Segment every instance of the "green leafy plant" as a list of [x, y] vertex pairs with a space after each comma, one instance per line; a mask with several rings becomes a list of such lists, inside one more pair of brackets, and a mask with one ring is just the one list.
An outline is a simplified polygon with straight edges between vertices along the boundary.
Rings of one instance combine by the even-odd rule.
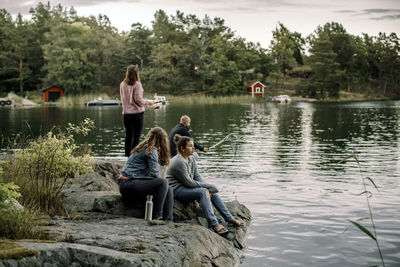
[[93, 128], [93, 121], [86, 119], [80, 124], [76, 125], [70, 123], [64, 132], [55, 128], [43, 136], [39, 136], [36, 140], [30, 142], [25, 149], [17, 151], [14, 156], [8, 163], [5, 168], [7, 180], [19, 185], [23, 204], [45, 212], [51, 215], [63, 213], [63, 198], [61, 192], [68, 179], [73, 177], [78, 174], [86, 173], [92, 170], [93, 158], [88, 154], [82, 155], [78, 155], [79, 148], [74, 139], [74, 134], [78, 134], [87, 135], [91, 128]]
[[36, 218], [36, 213], [28, 209], [25, 209], [19, 206], [16, 199], [20, 198], [22, 196], [18, 191], [19, 187], [12, 182], [7, 183], [3, 183], [2, 178], [3, 170], [0, 165], [0, 236], [13, 239], [22, 238], [38, 238], [45, 235], [35, 227], [39, 224]]
[[356, 162], [358, 166], [360, 174], [362, 179], [363, 187], [364, 191], [359, 195], [365, 195], [366, 197], [367, 204], [369, 213], [369, 218], [371, 221], [372, 226], [373, 230], [373, 233], [370, 231], [365, 227], [356, 221], [350, 220], [349, 221], [360, 230], [375, 241], [380, 257], [383, 267], [385, 267], [385, 265], [383, 257], [378, 240], [375, 223], [374, 220], [370, 203], [369, 198], [373, 196], [371, 192], [367, 190], [367, 180], [376, 190], [380, 191], [379, 190], [374, 181], [369, 177], [364, 177], [362, 172], [361, 165], [359, 161], [357, 156], [353, 153], [352, 155], [347, 158], [353, 158]]

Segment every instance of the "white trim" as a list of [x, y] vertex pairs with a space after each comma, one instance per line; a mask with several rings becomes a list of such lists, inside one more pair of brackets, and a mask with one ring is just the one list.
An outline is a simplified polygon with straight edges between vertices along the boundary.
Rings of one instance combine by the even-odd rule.
[[251, 88], [252, 87], [255, 85], [253, 84], [260, 83], [264, 89], [266, 86], [259, 81], [255, 81], [255, 82], [251, 84]]

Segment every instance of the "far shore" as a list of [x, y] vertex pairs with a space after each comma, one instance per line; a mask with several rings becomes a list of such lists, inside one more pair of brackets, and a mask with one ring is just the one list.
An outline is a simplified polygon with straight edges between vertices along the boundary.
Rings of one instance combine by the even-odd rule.
[[[157, 95], [164, 95], [172, 104], [246, 104], [272, 102], [271, 97], [282, 94], [288, 95], [291, 99], [292, 103], [298, 102], [319, 103], [338, 103], [357, 102], [388, 101], [399, 100], [398, 98], [384, 97], [386, 96], [367, 95], [356, 93], [341, 91], [338, 98], [333, 98], [329, 97], [322, 99], [304, 97], [296, 95], [295, 91], [289, 90], [281, 90], [283, 91], [272, 90], [277, 94], [260, 97], [252, 97], [249, 95], [236, 95], [228, 96], [208, 94], [195, 95], [191, 96], [190, 94], [180, 96], [164, 94], [161, 93]], [[111, 97], [104, 93], [92, 93], [79, 95], [69, 96], [68, 95], [55, 102], [45, 102], [40, 98], [36, 96], [36, 97], [23, 98], [13, 93], [9, 93], [5, 99], [9, 99], [13, 101], [13, 106], [26, 106], [45, 105], [68, 106], [83, 106], [85, 102], [97, 99], [109, 100], [110, 99], [117, 100], [119, 96], [113, 96]], [[146, 93], [144, 98], [151, 99], [155, 98], [153, 93]]]

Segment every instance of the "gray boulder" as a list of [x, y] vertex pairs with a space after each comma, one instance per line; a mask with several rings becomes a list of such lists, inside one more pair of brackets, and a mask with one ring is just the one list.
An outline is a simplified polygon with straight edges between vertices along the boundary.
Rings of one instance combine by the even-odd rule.
[[[224, 224], [230, 231], [224, 238], [208, 228], [208, 223], [198, 203], [194, 202], [187, 205], [174, 201], [174, 222], [168, 223], [161, 221], [154, 221], [148, 222], [144, 220], [144, 203], [124, 203], [120, 195], [117, 183], [119, 171], [123, 167], [123, 162], [115, 162], [97, 161], [94, 172], [74, 178], [67, 188], [63, 191], [65, 198], [65, 205], [68, 217], [50, 219], [43, 227], [57, 243], [20, 242], [20, 244], [37, 250], [39, 255], [11, 262], [16, 260], [6, 260], [0, 261], [0, 266], [54, 266], [152, 266], [236, 266], [240, 263], [241, 251], [246, 245], [251, 223], [251, 215], [249, 210], [237, 201], [226, 202], [226, 205], [234, 217], [245, 221], [245, 227], [239, 228]], [[217, 216], [222, 223], [222, 218], [216, 210]]]

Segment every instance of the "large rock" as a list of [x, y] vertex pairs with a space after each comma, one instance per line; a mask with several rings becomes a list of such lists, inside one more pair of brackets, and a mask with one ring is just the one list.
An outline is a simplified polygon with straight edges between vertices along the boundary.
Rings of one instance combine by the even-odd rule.
[[[87, 254], [102, 255], [105, 248], [119, 252], [114, 255], [107, 253], [106, 257], [125, 258], [136, 255], [140, 266], [148, 264], [152, 266], [234, 266], [239, 264], [241, 254], [240, 250], [234, 248], [228, 240], [201, 226], [183, 223], [167, 223], [159, 221], [149, 222], [140, 219], [129, 217], [101, 219], [96, 218], [81, 220], [57, 220], [54, 225], [44, 227], [60, 240], [86, 245], [88, 247], [74, 247], [75, 251], [68, 250], [67, 254], [65, 249], [57, 243], [57, 257], [71, 263], [77, 258], [76, 254], [86, 254], [85, 258], [90, 258]], [[23, 243], [23, 245], [38, 250], [40, 259], [41, 245]], [[108, 258], [109, 262], [114, 260]]]
[[[230, 231], [225, 237], [220, 236], [208, 228], [208, 223], [198, 203], [194, 202], [187, 205], [175, 201], [174, 208], [174, 223], [168, 223], [157, 221], [148, 222], [143, 220], [144, 214], [144, 202], [126, 204], [122, 200], [118, 188], [117, 182], [119, 171], [123, 167], [123, 162], [113, 162], [97, 161], [95, 168], [95, 172], [75, 178], [64, 191], [66, 209], [69, 215], [64, 218], [57, 218], [50, 221], [43, 227], [58, 243], [53, 244], [33, 243], [23, 242], [19, 244], [38, 250], [38, 256], [26, 258], [17, 262], [17, 266], [67, 265], [78, 266], [92, 266], [97, 265], [114, 266], [236, 266], [240, 263], [241, 250], [246, 244], [251, 222], [251, 215], [249, 210], [243, 205], [236, 201], [226, 203], [227, 207], [235, 218], [245, 221], [245, 227], [238, 228], [225, 224]], [[216, 212], [217, 217], [222, 221], [222, 217]], [[11, 264], [3, 261], [6, 266]]]

